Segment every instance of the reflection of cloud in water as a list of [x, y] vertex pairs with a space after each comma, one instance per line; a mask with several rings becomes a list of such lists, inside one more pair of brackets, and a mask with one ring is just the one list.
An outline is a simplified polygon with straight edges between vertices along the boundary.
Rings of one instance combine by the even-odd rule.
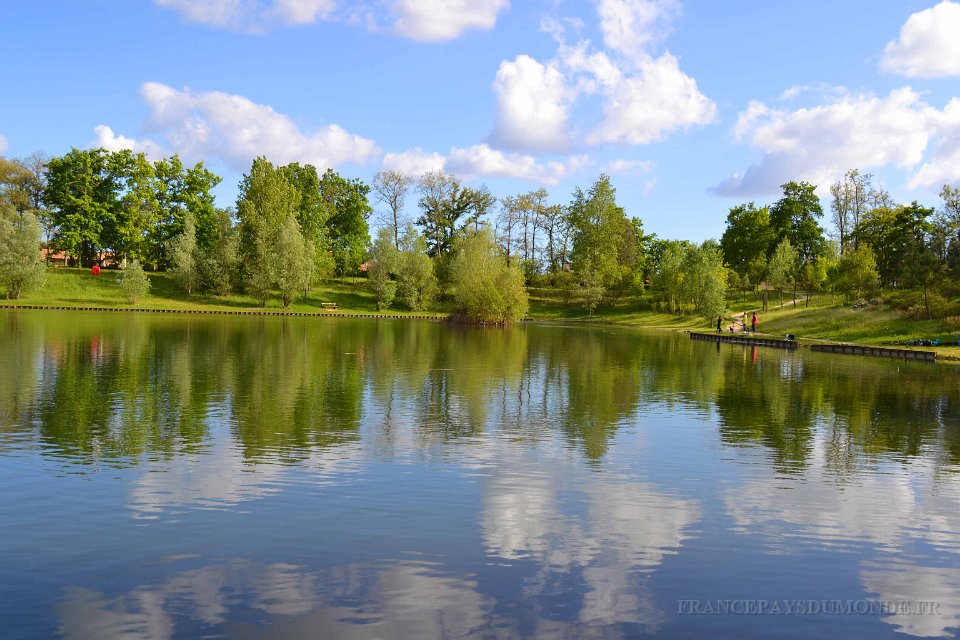
[[896, 612], [884, 617], [884, 621], [894, 626], [899, 632], [922, 637], [950, 637], [954, 635], [948, 629], [960, 627], [960, 568], [918, 566], [908, 561], [898, 560], [865, 562], [859, 576], [867, 592], [875, 594], [882, 601], [915, 603], [932, 602], [935, 606], [932, 613], [920, 613], [916, 611]]
[[[490, 627], [492, 600], [476, 591], [477, 582], [443, 574], [443, 567], [429, 563], [404, 563], [377, 568], [341, 567], [313, 573], [287, 564], [256, 565], [247, 561], [233, 561], [180, 573], [161, 585], [138, 587], [128, 594], [113, 598], [86, 589], [70, 588], [60, 609], [61, 619], [60, 634], [69, 639], [88, 638], [125, 639], [162, 639], [184, 634], [177, 624], [186, 622], [193, 629], [198, 622], [208, 627], [229, 626], [230, 635], [300, 638], [422, 638], [465, 637]], [[254, 610], [257, 622], [239, 622], [252, 619], [250, 615], [239, 615], [231, 609]]]
[[[143, 465], [143, 474], [134, 481], [130, 496], [131, 507], [142, 517], [149, 517], [172, 508], [227, 508], [239, 503], [263, 497], [280, 491], [284, 484], [285, 466], [275, 461], [254, 463], [244, 458], [241, 451], [226, 438], [217, 438], [201, 453], [179, 456], [172, 459]], [[352, 471], [363, 456], [359, 443], [349, 443], [335, 447], [313, 449], [307, 459], [297, 461], [297, 468], [317, 471], [313, 479], [319, 483]]]
[[[490, 478], [484, 483], [482, 524], [484, 540], [489, 554], [509, 560], [531, 559], [543, 565], [539, 576], [525, 591], [531, 597], [543, 594], [559, 575], [579, 573], [587, 588], [578, 617], [582, 623], [593, 624], [636, 623], [645, 625], [651, 633], [666, 619], [664, 613], [657, 610], [641, 574], [655, 570], [667, 554], [676, 553], [686, 538], [685, 531], [700, 518], [699, 502], [677, 498], [657, 491], [653, 485], [622, 481], [610, 475], [604, 482], [595, 476], [580, 484], [569, 474], [593, 472], [570, 465], [560, 465], [561, 476], [525, 474], [505, 474]], [[577, 493], [570, 492], [570, 485], [583, 489]], [[586, 506], [578, 513], [576, 501]]]
[[820, 544], [847, 544], [852, 541], [878, 544], [889, 551], [899, 551], [909, 540], [922, 540], [942, 551], [960, 554], [960, 481], [938, 478], [935, 466], [927, 460], [913, 459], [906, 467], [899, 463], [890, 467], [855, 476], [849, 481], [840, 482], [826, 465], [823, 443], [819, 443], [803, 475], [782, 478], [766, 465], [753, 467], [754, 477], [744, 485], [727, 491], [724, 500], [729, 513], [741, 527], [767, 529], [772, 542], [778, 540], [785, 523], [802, 526]]

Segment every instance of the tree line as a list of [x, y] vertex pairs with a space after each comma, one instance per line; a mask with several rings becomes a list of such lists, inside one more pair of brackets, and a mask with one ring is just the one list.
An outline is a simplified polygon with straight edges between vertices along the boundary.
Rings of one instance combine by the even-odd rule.
[[[263, 306], [275, 295], [285, 307], [327, 278], [365, 272], [379, 309], [398, 304], [415, 311], [430, 308], [438, 298], [449, 299], [466, 318], [487, 321], [522, 317], [528, 307], [526, 288], [541, 289], [590, 311], [628, 299], [643, 307], [712, 318], [725, 309], [728, 290], [771, 289], [783, 294], [829, 289], [853, 299], [870, 298], [879, 288], [923, 290], [925, 314], [930, 317], [945, 276], [960, 277], [960, 189], [944, 185], [941, 209], [897, 204], [869, 175], [852, 169], [830, 187], [833, 233], [821, 227], [824, 212], [814, 184], [790, 181], [782, 186], [782, 197], [771, 205], [739, 204], [729, 209], [722, 238], [697, 244], [645, 233], [641, 218], [628, 216], [618, 202], [610, 176], [602, 175], [587, 189], [575, 188], [567, 203], [553, 202], [546, 188], [496, 198], [485, 185], [467, 186], [455, 175], [433, 170], [415, 179], [397, 171], [379, 171], [370, 184], [307, 164], [275, 165], [265, 158], [256, 158], [242, 178], [234, 207], [217, 208], [212, 191], [222, 180], [201, 163], [187, 168], [176, 155], [153, 162], [135, 151], [73, 150], [58, 158], [0, 159], [0, 239], [4, 246], [1, 268], [9, 296], [17, 297], [42, 281], [44, 268], [35, 248], [40, 244], [68, 255], [73, 265], [86, 266], [109, 259], [128, 268], [166, 271], [189, 294], [202, 291], [222, 296], [241, 289]], [[376, 204], [382, 208], [378, 234], [371, 241], [369, 223]]]

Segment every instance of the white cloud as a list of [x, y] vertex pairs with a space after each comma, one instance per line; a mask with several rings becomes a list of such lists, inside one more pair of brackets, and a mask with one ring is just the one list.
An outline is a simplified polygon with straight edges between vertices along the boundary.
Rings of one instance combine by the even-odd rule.
[[[668, 33], [670, 20], [679, 12], [676, 0], [600, 0], [597, 9], [606, 50], [597, 50], [587, 39], [570, 46], [563, 41], [567, 29], [556, 19], [542, 21], [540, 28], [559, 43], [555, 56], [544, 63], [525, 54], [501, 63], [494, 84], [498, 107], [496, 121], [490, 140], [495, 146], [516, 150], [561, 151], [575, 144], [646, 144], [662, 140], [672, 132], [715, 122], [716, 104], [700, 92], [694, 79], [682, 71], [676, 58], [667, 51], [655, 56], [651, 49]], [[592, 111], [594, 104], [580, 98], [598, 94], [603, 116], [598, 119]], [[573, 126], [574, 116], [579, 116], [583, 126]], [[583, 137], [576, 134], [580, 128], [588, 131]]]
[[627, 77], [606, 91], [603, 122], [587, 137], [588, 142], [595, 144], [606, 142], [636, 144], [644, 144], [662, 140], [673, 130], [712, 123], [716, 118], [716, 104], [699, 91], [695, 80], [680, 70], [677, 59], [668, 53], [656, 58], [650, 58], [639, 63], [639, 72], [635, 75]]
[[428, 172], [442, 170], [446, 161], [444, 156], [436, 152], [427, 152], [420, 148], [416, 148], [408, 151], [387, 153], [383, 159], [382, 170], [395, 170], [411, 177], [417, 178]]
[[509, 0], [390, 0], [375, 8], [364, 5], [346, 6], [337, 16], [338, 0], [152, 0], [158, 5], [175, 11], [189, 21], [219, 28], [251, 33], [261, 33], [277, 27], [305, 25], [324, 20], [339, 19], [351, 24], [358, 24], [374, 32], [385, 30], [378, 25], [385, 22], [391, 23], [388, 30], [401, 36], [421, 41], [442, 41], [454, 39], [471, 30], [489, 30], [495, 26], [499, 14], [509, 6]]
[[155, 160], [164, 156], [161, 146], [150, 140], [136, 140], [114, 132], [110, 127], [102, 124], [94, 128], [95, 137], [88, 146], [92, 148], [103, 148], [109, 151], [114, 152], [126, 149], [145, 153], [150, 159]]
[[0, 154], [4, 153], [8, 147], [8, 141], [6, 137], [1, 134], [0, 135]]
[[538, 162], [533, 156], [514, 153], [509, 154], [493, 149], [484, 143], [461, 149], [453, 147], [444, 168], [449, 172], [469, 178], [476, 177], [509, 177], [549, 184], [554, 184], [564, 177], [585, 166], [588, 162], [587, 156], [572, 156], [563, 161]]
[[512, 61], [503, 61], [498, 69], [494, 83], [494, 90], [497, 95], [497, 115], [491, 140], [500, 147], [539, 150], [559, 150], [569, 146], [569, 106], [575, 94], [559, 68], [553, 62], [545, 65], [527, 55], [519, 55]]
[[648, 173], [653, 170], [655, 165], [652, 161], [644, 160], [635, 160], [617, 159], [608, 163], [603, 167], [602, 171], [607, 174], [611, 175], [624, 174], [633, 174]]
[[329, 18], [336, 6], [336, 0], [153, 0], [157, 5], [171, 9], [182, 15], [187, 20], [216, 27], [249, 32], [260, 32], [277, 25], [302, 25]]
[[960, 39], [957, 34], [960, 33], [960, 4], [946, 0], [934, 7], [912, 14], [901, 28], [898, 39], [887, 44], [880, 63], [880, 69], [909, 77], [928, 78], [955, 76], [960, 75]]
[[911, 178], [908, 186], [912, 189], [920, 187], [937, 187], [947, 183], [960, 181], [960, 98], [953, 98], [947, 105], [943, 111], [934, 115], [934, 126], [937, 141], [936, 148], [931, 158], [921, 166]]
[[455, 39], [466, 31], [475, 29], [488, 30], [493, 28], [500, 12], [509, 6], [509, 0], [394, 0], [391, 10], [395, 17], [393, 31], [402, 36], [421, 41], [439, 41]]
[[189, 89], [179, 90], [160, 83], [148, 82], [142, 86], [142, 95], [150, 110], [149, 128], [165, 137], [171, 147], [187, 159], [194, 160], [217, 157], [239, 169], [246, 169], [253, 158], [263, 155], [280, 164], [296, 161], [314, 164], [321, 170], [349, 162], [362, 163], [375, 159], [381, 153], [372, 140], [349, 132], [334, 123], [312, 132], [303, 132], [291, 118], [276, 111], [270, 106], [256, 103], [242, 96], [220, 92], [194, 92]]
[[418, 177], [429, 171], [439, 170], [454, 174], [465, 180], [488, 177], [505, 177], [527, 180], [543, 184], [553, 184], [589, 164], [587, 156], [569, 156], [563, 160], [542, 162], [533, 156], [516, 153], [504, 153], [485, 144], [480, 144], [465, 148], [453, 147], [447, 156], [434, 152], [427, 152], [419, 148], [385, 155], [382, 168], [386, 170], [397, 170], [412, 177]]
[[916, 166], [922, 161], [930, 139], [937, 133], [937, 125], [951, 119], [924, 102], [910, 87], [893, 91], [884, 98], [869, 94], [847, 95], [826, 104], [792, 110], [775, 109], [753, 100], [740, 115], [733, 131], [737, 140], [744, 140], [764, 153], [761, 161], [742, 172], [727, 177], [714, 191], [721, 195], [749, 196], [776, 193], [780, 185], [789, 180], [807, 180], [824, 189], [852, 166], [864, 169], [892, 165], [908, 169]]
[[597, 8], [604, 43], [611, 49], [632, 60], [642, 60], [646, 58], [651, 47], [660, 43], [669, 34], [671, 21], [680, 11], [679, 1], [675, 0], [600, 0]]

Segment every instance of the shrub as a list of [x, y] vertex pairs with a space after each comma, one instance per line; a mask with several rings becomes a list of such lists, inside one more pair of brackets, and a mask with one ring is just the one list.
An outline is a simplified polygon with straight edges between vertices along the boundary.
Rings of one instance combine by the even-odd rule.
[[127, 301], [131, 304], [135, 304], [148, 293], [151, 285], [147, 276], [140, 265], [139, 261], [133, 260], [123, 271], [120, 277], [120, 288]]

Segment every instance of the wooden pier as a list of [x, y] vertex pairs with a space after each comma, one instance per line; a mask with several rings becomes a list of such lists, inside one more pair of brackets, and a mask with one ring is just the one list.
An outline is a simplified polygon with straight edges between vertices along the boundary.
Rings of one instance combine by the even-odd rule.
[[814, 344], [809, 346], [810, 350], [820, 352], [893, 358], [934, 362], [936, 358], [936, 353], [932, 351], [925, 351], [906, 349], [867, 346], [847, 344]]
[[763, 338], [741, 333], [737, 334], [709, 333], [704, 333], [690, 332], [690, 337], [696, 340], [700, 340], [758, 346], [781, 348], [790, 350], [798, 348], [798, 343], [792, 340]]
[[867, 356], [936, 362], [936, 352], [908, 349], [869, 346], [849, 344], [817, 344], [801, 345], [794, 340], [763, 338], [757, 337], [747, 334], [724, 334], [688, 332], [691, 339], [697, 340], [779, 348], [791, 350], [801, 348], [808, 348], [812, 351], [850, 355]]

